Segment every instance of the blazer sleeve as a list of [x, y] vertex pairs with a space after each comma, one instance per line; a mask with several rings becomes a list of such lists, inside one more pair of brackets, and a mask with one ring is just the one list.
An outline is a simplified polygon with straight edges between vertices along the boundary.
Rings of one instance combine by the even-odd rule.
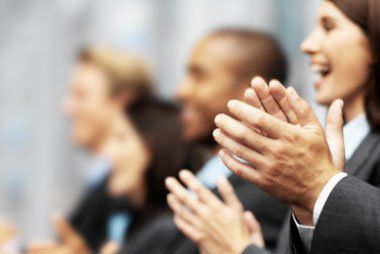
[[312, 245], [311, 253], [380, 253], [380, 189], [379, 189], [356, 178], [351, 176], [347, 176], [338, 183], [330, 195], [323, 209], [315, 229]]

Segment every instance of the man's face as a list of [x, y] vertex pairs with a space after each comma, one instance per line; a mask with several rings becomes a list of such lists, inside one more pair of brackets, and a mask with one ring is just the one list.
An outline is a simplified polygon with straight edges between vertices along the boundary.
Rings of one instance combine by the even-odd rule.
[[111, 112], [113, 107], [112, 98], [109, 94], [108, 89], [108, 81], [101, 69], [94, 65], [86, 63], [79, 63], [74, 70], [72, 81], [69, 92], [64, 101], [64, 111], [71, 121], [71, 132], [74, 142], [78, 145], [88, 149], [95, 149], [105, 137], [108, 131], [107, 127], [110, 120]]
[[184, 136], [188, 141], [195, 142], [208, 143], [212, 142], [212, 132], [214, 128], [214, 119], [217, 114], [227, 112], [227, 103], [230, 99], [239, 98], [243, 93], [245, 87], [239, 84], [235, 75], [231, 68], [231, 62], [233, 57], [229, 41], [215, 38], [209, 38], [204, 40], [196, 47], [191, 56], [189, 61], [185, 78], [179, 87], [176, 95], [182, 104], [182, 112], [181, 117], [182, 119]]

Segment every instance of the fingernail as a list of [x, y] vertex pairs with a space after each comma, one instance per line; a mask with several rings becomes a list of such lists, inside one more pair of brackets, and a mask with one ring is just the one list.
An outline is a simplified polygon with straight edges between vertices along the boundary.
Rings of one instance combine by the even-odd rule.
[[277, 85], [283, 86], [282, 85], [278, 80], [274, 79], [270, 81], [269, 86], [271, 87], [275, 87]]
[[250, 88], [248, 88], [245, 93], [245, 96], [247, 97], [251, 97], [255, 94], [253, 94], [253, 90]]
[[257, 76], [252, 79], [251, 84], [259, 84], [263, 82], [264, 82], [263, 78], [259, 76]]
[[290, 93], [290, 94], [293, 98], [297, 98], [298, 96], [297, 92], [296, 91], [293, 87], [289, 87], [288, 90]]
[[218, 153], [219, 156], [222, 157], [226, 154], [225, 153], [224, 150], [220, 150]]
[[185, 178], [189, 175], [187, 171], [185, 170], [181, 170], [179, 174], [180, 178]]
[[214, 124], [218, 124], [217, 125], [221, 123], [222, 117], [222, 115], [220, 114], [216, 116], [214, 122], [216, 123]]
[[213, 136], [216, 137], [218, 137], [220, 134], [220, 130], [219, 129], [215, 129], [213, 132]]
[[230, 108], [230, 109], [235, 107], [237, 102], [236, 100], [230, 100], [228, 103], [228, 108]]
[[167, 185], [171, 185], [173, 182], [173, 181], [172, 177], [167, 177], [165, 180], [165, 184]]

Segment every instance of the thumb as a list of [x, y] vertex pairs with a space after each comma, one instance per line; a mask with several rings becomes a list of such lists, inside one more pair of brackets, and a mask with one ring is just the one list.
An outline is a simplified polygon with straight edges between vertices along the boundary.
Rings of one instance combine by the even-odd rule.
[[339, 99], [334, 101], [329, 108], [327, 116], [326, 125], [326, 136], [327, 140], [333, 159], [335, 166], [339, 169], [344, 170], [344, 164], [345, 160], [344, 155], [344, 150], [343, 127], [343, 115], [342, 110], [344, 105], [343, 101]]
[[53, 224], [56, 231], [58, 235], [64, 243], [68, 243], [71, 242], [79, 237], [79, 236], [75, 230], [63, 215], [62, 215], [58, 213], [53, 216]]
[[247, 226], [248, 226], [249, 232], [251, 236], [251, 243], [256, 245], [262, 248], [266, 246], [265, 245], [262, 232], [261, 229], [261, 227], [259, 223], [256, 219], [252, 212], [248, 211], [247, 211], [245, 212], [244, 213], [244, 221]]
[[318, 120], [313, 111], [310, 105], [303, 99], [298, 95], [294, 88], [290, 87], [286, 90], [286, 91], [288, 102], [291, 108], [297, 116], [299, 124], [303, 126], [311, 123], [315, 123], [317, 122], [319, 124]]
[[100, 254], [114, 254], [118, 253], [118, 252], [120, 248], [119, 249], [119, 244], [114, 242], [109, 242], [105, 244], [102, 248], [100, 252]]

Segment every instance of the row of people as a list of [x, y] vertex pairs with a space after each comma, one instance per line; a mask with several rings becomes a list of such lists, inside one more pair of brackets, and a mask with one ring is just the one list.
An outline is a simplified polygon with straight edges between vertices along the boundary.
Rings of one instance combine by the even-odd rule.
[[[379, 66], [380, 3], [375, 0], [324, 0], [321, 5], [316, 28], [302, 44], [302, 50], [310, 56], [312, 69], [321, 75], [315, 86], [317, 102], [328, 107], [326, 131], [322, 128], [308, 103], [300, 97], [294, 89], [284, 87], [287, 69], [285, 56], [275, 40], [264, 33], [242, 29], [223, 29], [210, 34], [196, 46], [190, 57], [184, 82], [179, 86], [177, 96], [181, 105], [179, 109], [175, 106], [157, 99], [152, 88], [152, 80], [144, 65], [136, 58], [117, 51], [97, 48], [87, 49], [80, 54], [71, 89], [65, 104], [65, 111], [72, 120], [73, 140], [96, 157], [96, 162], [89, 178], [86, 194], [69, 220], [57, 215], [54, 222], [60, 239], [54, 242], [27, 245], [26, 253], [131, 253], [272, 253], [376, 253], [380, 251], [379, 190], [380, 141]], [[175, 178], [178, 174], [184, 186]]]

